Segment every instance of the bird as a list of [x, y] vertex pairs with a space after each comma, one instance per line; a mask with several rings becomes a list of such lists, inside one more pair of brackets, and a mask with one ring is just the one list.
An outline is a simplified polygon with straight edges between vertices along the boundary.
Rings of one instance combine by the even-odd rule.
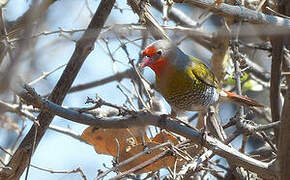
[[200, 60], [192, 56], [185, 54], [172, 40], [158, 40], [146, 47], [142, 52], [142, 60], [139, 66], [140, 69], [147, 67], [149, 67], [154, 71], [156, 80], [156, 89], [165, 99], [171, 107], [171, 114], [175, 116], [181, 112], [190, 111], [200, 111], [204, 112], [210, 106], [215, 105], [221, 102], [233, 102], [248, 107], [263, 107], [263, 105], [250, 98], [233, 93], [219, 88], [219, 83], [213, 72]]

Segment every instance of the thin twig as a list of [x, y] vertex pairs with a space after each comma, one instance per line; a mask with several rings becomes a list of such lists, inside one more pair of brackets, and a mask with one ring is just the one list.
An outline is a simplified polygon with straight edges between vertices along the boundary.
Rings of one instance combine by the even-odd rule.
[[255, 131], [258, 131], [256, 132], [267, 130], [271, 128], [274, 128], [280, 125], [280, 121], [276, 121], [278, 122], [275, 122], [267, 124], [262, 125], [258, 125], [255, 127]]
[[25, 179], [26, 180], [28, 180], [28, 176], [31, 162], [31, 159], [36, 147], [36, 141], [38, 130], [39, 124], [38, 122], [38, 125], [35, 126], [35, 133], [33, 141], [31, 153], [29, 159], [28, 165], [26, 170]]
[[60, 174], [58, 173], [63, 174], [69, 174], [76, 173], [80, 173], [83, 179], [86, 180], [87, 180], [87, 179], [84, 173], [80, 167], [77, 168], [73, 170], [67, 170], [69, 171], [63, 170], [54, 170], [46, 168], [39, 167], [34, 165], [30, 165], [31, 167], [44, 171], [54, 174], [57, 174], [55, 173]]
[[98, 176], [97, 175], [96, 180], [100, 179], [104, 177], [109, 173], [113, 171], [115, 171], [120, 167], [131, 162], [132, 161], [145, 154], [149, 152], [151, 152], [155, 150], [155, 149], [159, 149], [159, 148], [167, 146], [171, 144], [170, 142], [166, 142], [164, 143], [159, 145], [153, 146], [155, 147], [145, 149], [144, 151], [140, 152], [133, 156], [129, 158], [124, 161], [123, 161], [116, 166], [104, 172]]
[[40, 80], [45, 79], [50, 75], [63, 67], [67, 65], [68, 64], [64, 64], [51, 71], [47, 72], [43, 72], [41, 76], [34, 80], [29, 83], [27, 83], [31, 86], [35, 84], [40, 81]]
[[152, 164], [158, 160], [166, 156], [170, 151], [171, 150], [166, 150], [162, 152], [148, 160], [128, 170], [110, 179], [111, 180], [117, 180], [122, 178], [129, 174], [133, 173], [144, 168], [145, 167], [150, 165], [151, 164]]
[[[290, 20], [290, 17], [287, 16], [283, 14], [279, 13], [275, 11], [269, 7], [267, 5], [266, 9], [278, 16], [285, 18]], [[264, 0], [264, 1], [265, 1], [266, 0]]]
[[137, 111], [137, 107], [135, 106], [133, 101], [132, 98], [129, 97], [123, 90], [120, 86], [121, 85], [123, 87], [126, 89], [124, 85], [123, 85], [121, 82], [119, 86], [118, 84], [117, 87], [120, 91], [126, 98], [126, 100], [134, 111]]
[[12, 154], [6, 150], [6, 149], [1, 146], [0, 145], [0, 150], [1, 150], [7, 154], [11, 156], [12, 156]]

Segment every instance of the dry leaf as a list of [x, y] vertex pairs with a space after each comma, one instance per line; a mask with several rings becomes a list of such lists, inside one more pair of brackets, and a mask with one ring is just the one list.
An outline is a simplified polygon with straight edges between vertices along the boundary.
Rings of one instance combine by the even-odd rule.
[[173, 143], [175, 146], [178, 142], [178, 139], [177, 138], [166, 131], [161, 131], [160, 133], [155, 136], [152, 140], [154, 142], [160, 143], [161, 144], [166, 142], [169, 141]]
[[[81, 136], [84, 140], [93, 145], [97, 153], [109, 155], [116, 156], [118, 148], [119, 146], [119, 163], [129, 158], [134, 156], [139, 153], [144, 151], [144, 147], [142, 143], [142, 136], [144, 136], [144, 139], [148, 148], [151, 148], [157, 145], [170, 141], [174, 144], [178, 144], [178, 140], [176, 137], [165, 131], [163, 131], [158, 134], [151, 140], [147, 137], [144, 128], [110, 129], [104, 129], [93, 127], [89, 127], [84, 130]], [[152, 171], [156, 171], [162, 168], [169, 167], [173, 167], [176, 159], [176, 157], [167, 155], [169, 156], [164, 157], [136, 172], [134, 173], [139, 174], [144, 173]], [[147, 161], [166, 150], [167, 146], [159, 149], [156, 149], [139, 157], [135, 159], [129, 163], [120, 167], [119, 170], [123, 172], [133, 168]], [[183, 160], [178, 157], [178, 165], [182, 164]]]
[[[132, 147], [142, 142], [142, 132], [141, 130], [137, 128], [117, 129], [104, 129], [98, 128], [91, 126], [84, 130], [81, 136], [83, 139], [94, 146], [95, 150], [98, 154], [104, 154], [109, 155], [116, 156], [119, 145], [119, 152], [125, 151], [129, 151]], [[145, 133], [144, 136], [145, 141], [150, 141], [146, 135]]]
[[[168, 167], [172, 167], [174, 165], [176, 157], [172, 156], [165, 156], [152, 164], [134, 173], [136, 174], [140, 174], [152, 171], [156, 171], [162, 168]], [[149, 153], [145, 153], [145, 154], [137, 158], [129, 163], [122, 166], [118, 169], [122, 172], [126, 171], [135, 167], [154, 157], [162, 152], [167, 148], [165, 147], [162, 148], [154, 150]], [[132, 147], [131, 151], [126, 152], [124, 151], [120, 153], [119, 161], [121, 162], [131, 157], [132, 157], [138, 153], [142, 152], [144, 150], [144, 146], [141, 144], [137, 144], [139, 145]], [[159, 145], [159, 143], [153, 142], [148, 142], [147, 145], [148, 148], [151, 148], [157, 145]]]

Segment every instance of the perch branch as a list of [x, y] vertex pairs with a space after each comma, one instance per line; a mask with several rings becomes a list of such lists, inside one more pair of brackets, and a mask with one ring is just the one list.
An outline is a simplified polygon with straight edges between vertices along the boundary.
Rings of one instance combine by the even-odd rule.
[[151, 125], [159, 127], [173, 132], [192, 140], [193, 143], [199, 144], [204, 146], [218, 155], [225, 158], [230, 162], [238, 166], [241, 166], [253, 172], [255, 172], [262, 176], [275, 176], [277, 172], [273, 168], [271, 163], [265, 163], [249, 157], [241, 153], [235, 149], [210, 136], [206, 136], [206, 138], [197, 130], [193, 128], [179, 123], [168, 116], [149, 113], [147, 112], [136, 112], [133, 114], [120, 117], [103, 118], [95, 117], [89, 114], [83, 113], [69, 109], [66, 109], [46, 99], [39, 96], [33, 89], [26, 85], [25, 86], [26, 90], [18, 90], [18, 95], [22, 98], [28, 103], [41, 109], [44, 111], [52, 112], [59, 116], [72, 121], [75, 122], [101, 128], [120, 128], [139, 127], [143, 127], [147, 125]]

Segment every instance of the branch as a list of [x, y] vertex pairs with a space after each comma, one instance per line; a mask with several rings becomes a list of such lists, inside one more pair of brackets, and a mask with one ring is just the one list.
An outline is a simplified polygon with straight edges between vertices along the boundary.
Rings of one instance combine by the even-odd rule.
[[[194, 21], [180, 10], [176, 8], [172, 7], [168, 10], [168, 17], [178, 24], [192, 27], [197, 27], [197, 22]], [[163, 2], [162, 4], [161, 0], [150, 0], [150, 4], [155, 8], [159, 10], [161, 13], [163, 10]]]
[[[286, 78], [286, 84], [287, 88], [286, 93], [284, 97], [284, 103], [282, 109], [280, 128], [280, 134], [278, 144], [279, 153], [278, 154], [278, 165], [280, 169], [280, 177], [278, 177], [282, 180], [286, 180], [290, 178], [290, 174], [289, 172], [290, 166], [290, 162], [289, 158], [290, 148], [289, 149], [290, 143], [290, 76], [286, 74], [285, 80]], [[289, 33], [287, 36], [283, 36], [281, 37], [282, 41], [282, 45], [280, 53], [280, 57], [282, 62], [282, 68], [284, 72], [289, 72], [290, 70], [290, 40]], [[279, 8], [279, 13], [285, 14], [286, 16], [290, 16], [290, 2], [288, 1], [282, 1]]]
[[146, 167], [147, 166], [151, 165], [152, 164], [158, 160], [159, 160], [164, 157], [168, 156], [170, 152], [169, 148], [168, 150], [166, 150], [153, 157], [146, 161], [126, 171], [110, 179], [111, 180], [116, 180], [124, 178], [127, 175], [133, 173]]
[[[281, 169], [281, 179], [289, 179], [289, 170], [290, 164], [289, 159], [290, 147], [289, 149], [290, 139], [290, 79], [288, 76], [287, 85], [288, 85], [287, 92], [285, 96], [284, 103], [282, 111], [281, 120], [280, 131], [281, 135], [279, 137], [279, 145], [278, 143], [279, 152], [278, 156], [279, 162], [279, 166]], [[290, 56], [288, 56], [288, 60], [284, 59], [284, 61], [288, 61], [288, 65], [287, 69], [290, 70]]]
[[[246, 8], [242, 6], [235, 6], [224, 3], [222, 3], [218, 6], [214, 6], [215, 2], [214, 0], [173, 0], [177, 3], [184, 3], [196, 6], [197, 7], [204, 9], [208, 9], [213, 12], [219, 15], [223, 16], [227, 18], [229, 17], [233, 17], [237, 18], [241, 20], [246, 20], [253, 23], [274, 25], [285, 28], [284, 34], [288, 32], [290, 28], [290, 20], [288, 19], [276, 16], [264, 14], [264, 13]], [[271, 28], [273, 28], [272, 25]]]
[[[116, 0], [103, 0], [100, 4], [86, 31], [81, 38], [77, 41], [75, 49], [71, 58], [63, 73], [54, 89], [49, 97], [51, 101], [57, 104], [62, 104], [64, 98], [72, 84], [88, 54], [93, 50], [95, 41], [99, 35], [102, 28]], [[29, 162], [30, 157], [33, 153], [32, 148], [35, 143], [35, 148], [36, 148], [50, 124], [53, 118], [54, 118], [54, 114], [46, 111], [46, 112], [42, 111], [38, 116], [38, 120], [41, 125], [38, 129], [38, 133], [35, 135], [36, 125], [33, 125], [28, 133], [23, 140], [14, 154], [8, 165], [12, 169], [8, 174], [4, 172], [0, 174], [0, 177], [4, 179], [19, 179], [21, 175], [27, 166]], [[34, 143], [34, 136], [36, 140]]]
[[[102, 85], [103, 85], [110, 82], [115, 81], [121, 81], [122, 79], [131, 77], [135, 75], [133, 69], [129, 69], [123, 72], [119, 73], [118, 73], [108, 77], [104, 78], [100, 80], [93, 81], [88, 83], [82, 84], [77, 85], [71, 88], [70, 87], [69, 93], [71, 93], [84, 90], [87, 89]], [[134, 79], [133, 77], [132, 79]]]
[[169, 142], [165, 142], [167, 143], [160, 144], [150, 148], [146, 148], [144, 151], [140, 152], [129, 158], [121, 162], [117, 165], [110, 169], [102, 173], [96, 177], [96, 180], [102, 179], [103, 178], [108, 174], [113, 171], [115, 171], [120, 167], [131, 162], [136, 159], [145, 154], [147, 154], [153, 151], [154, 150], [159, 149], [163, 147], [171, 145], [171, 143]]
[[[279, 151], [278, 156], [279, 161], [279, 166], [281, 169], [281, 179], [289, 179], [289, 169], [290, 165], [289, 160], [289, 154], [290, 148], [289, 150], [290, 138], [289, 132], [290, 128], [290, 110], [289, 112], [290, 106], [290, 85], [289, 76], [288, 79], [287, 84], [288, 86], [287, 91], [285, 96], [284, 103], [282, 111], [280, 127], [279, 132], [280, 133], [279, 137], [278, 146]], [[288, 64], [290, 62], [289, 58], [288, 60]], [[290, 66], [288, 66], [288, 70], [290, 67]]]
[[[280, 35], [272, 36], [270, 40], [272, 47], [272, 58], [271, 69], [270, 90], [270, 103], [272, 119], [273, 122], [280, 121], [281, 107], [282, 104], [280, 95], [281, 93], [281, 89], [280, 85], [281, 75], [282, 56], [283, 36]], [[276, 144], [278, 144], [278, 140], [280, 135], [279, 130], [279, 128], [275, 128], [275, 131], [274, 131], [276, 139]], [[281, 9], [281, 6], [277, 8]]]
[[266, 82], [270, 81], [270, 73], [269, 73], [262, 67], [251, 60], [247, 57], [244, 57], [244, 60], [249, 68], [248, 71], [252, 73], [253, 75], [262, 80]]
[[272, 166], [272, 163], [266, 163], [256, 160], [245, 155], [241, 153], [235, 149], [224, 144], [220, 141], [212, 137], [208, 136], [204, 137], [199, 131], [191, 127], [181, 124], [168, 116], [149, 113], [147, 112], [135, 112], [131, 114], [126, 116], [120, 117], [103, 118], [95, 117], [89, 114], [83, 113], [69, 109], [66, 109], [38, 95], [33, 89], [26, 85], [25, 86], [25, 90], [21, 89], [16, 92], [22, 99], [28, 103], [45, 111], [49, 111], [54, 113], [59, 116], [72, 121], [83, 124], [92, 126], [96, 126], [98, 128], [119, 128], [142, 127], [149, 125], [155, 126], [168, 130], [192, 140], [193, 143], [205, 146], [207, 148], [212, 151], [216, 154], [227, 159], [230, 162], [236, 165], [257, 173], [261, 176], [270, 176], [272, 177], [276, 175], [276, 173]]
[[169, 37], [164, 30], [158, 23], [146, 5], [146, 1], [132, 0], [127, 0], [128, 3], [131, 7], [134, 12], [138, 14], [139, 18], [141, 23], [144, 23], [152, 35], [156, 40], [159, 39], [170, 39]]
[[[23, 116], [29, 119], [35, 123], [39, 123], [37, 122], [36, 121], [36, 117], [30, 112], [32, 111], [27, 109], [30, 107], [25, 107], [25, 105], [14, 104], [10, 104], [2, 101], [0, 99], [0, 109], [4, 112], [10, 112], [15, 113], [21, 116]], [[50, 125], [48, 129], [61, 133], [76, 139], [84, 143], [89, 144], [81, 138], [80, 135], [74, 132], [68, 128], [64, 128], [53, 125]], [[105, 116], [109, 117], [110, 116], [114, 116], [118, 114], [118, 112], [119, 111], [98, 109], [92, 112], [90, 111], [91, 114], [103, 117]], [[69, 108], [77, 111], [81, 111], [81, 109], [73, 108]], [[0, 145], [0, 149], [2, 150], [1, 147]]]
[[[209, 49], [211, 45], [207, 40], [211, 40], [212, 38], [212, 34], [203, 29], [200, 26], [199, 22], [194, 21], [188, 16], [185, 13], [178, 9], [173, 7], [170, 7], [168, 11], [168, 17], [176, 23], [176, 24], [181, 25], [185, 27], [190, 27], [191, 31], [187, 31], [186, 34], [192, 39], [204, 47]], [[163, 11], [163, 5], [161, 1], [162, 0], [150, 0], [150, 4], [155, 8], [161, 12]], [[175, 26], [178, 27], [180, 26]]]
[[53, 174], [67, 174], [80, 173], [80, 174], [84, 180], [88, 180], [87, 179], [84, 173], [80, 167], [77, 168], [72, 170], [56, 170], [45, 168], [43, 168], [33, 165], [30, 166], [39, 170], [45, 171]]

